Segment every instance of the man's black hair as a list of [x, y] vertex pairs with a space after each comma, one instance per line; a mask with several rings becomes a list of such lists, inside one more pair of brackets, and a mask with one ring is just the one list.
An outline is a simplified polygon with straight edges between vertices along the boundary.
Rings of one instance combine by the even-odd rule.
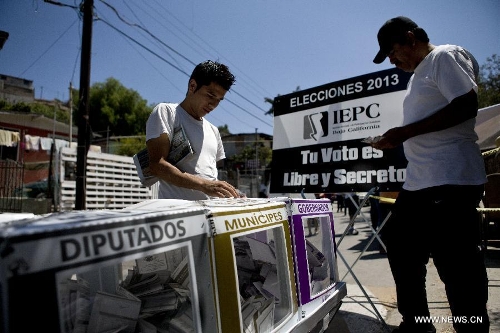
[[196, 91], [204, 85], [208, 86], [213, 82], [219, 85], [227, 91], [231, 88], [235, 81], [234, 75], [230, 72], [228, 67], [225, 65], [211, 60], [207, 60], [197, 65], [193, 71], [190, 78], [195, 80], [197, 84]]

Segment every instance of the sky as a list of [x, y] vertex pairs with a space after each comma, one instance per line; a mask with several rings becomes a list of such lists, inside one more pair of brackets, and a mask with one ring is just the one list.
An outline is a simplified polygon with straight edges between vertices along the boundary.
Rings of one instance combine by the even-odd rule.
[[[265, 114], [272, 106], [264, 100], [288, 93], [391, 68], [389, 60], [377, 66], [372, 61], [378, 49], [376, 35], [381, 25], [389, 18], [401, 15], [408, 16], [426, 30], [433, 44], [457, 44], [469, 49], [481, 65], [494, 54], [500, 54], [500, 0], [229, 0], [94, 0], [94, 14], [91, 55], [91, 84], [104, 82], [109, 78], [115, 78], [126, 88], [134, 90], [151, 105], [163, 102], [181, 102], [185, 95], [189, 76], [196, 64], [208, 59], [219, 61], [227, 65], [236, 77], [236, 82], [217, 109], [208, 115], [207, 119], [217, 126], [227, 125], [232, 134], [260, 132], [273, 135], [273, 117]], [[0, 51], [0, 73], [33, 81], [35, 98], [68, 101], [70, 83], [78, 90], [80, 79], [82, 28], [82, 16], [77, 9], [81, 0], [53, 0], [49, 3], [42, 0], [0, 0], [0, 29], [9, 33], [9, 37]]]

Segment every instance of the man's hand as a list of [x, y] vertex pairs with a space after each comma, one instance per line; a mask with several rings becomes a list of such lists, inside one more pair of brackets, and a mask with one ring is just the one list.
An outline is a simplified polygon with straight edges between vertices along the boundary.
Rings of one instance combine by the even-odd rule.
[[241, 197], [239, 193], [233, 186], [225, 181], [214, 181], [206, 180], [202, 186], [202, 192], [212, 197], [233, 198], [239, 198]]
[[455, 126], [464, 122], [477, 116], [477, 109], [478, 105], [476, 92], [472, 88], [469, 92], [456, 98], [450, 103], [443, 108], [428, 117], [413, 123], [400, 127], [392, 128], [382, 135], [383, 138], [378, 141], [368, 144], [377, 149], [385, 149], [394, 148], [401, 144], [405, 141], [416, 136], [428, 133], [443, 130]]
[[385, 149], [389, 149], [394, 148], [398, 146], [404, 142], [407, 138], [406, 136], [406, 132], [403, 127], [395, 127], [385, 132], [382, 136], [378, 137], [379, 139], [369, 144], [373, 147], [380, 150]]

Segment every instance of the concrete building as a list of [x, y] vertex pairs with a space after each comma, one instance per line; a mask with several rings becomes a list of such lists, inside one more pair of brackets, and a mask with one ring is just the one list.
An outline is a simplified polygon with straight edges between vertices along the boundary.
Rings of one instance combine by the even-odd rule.
[[29, 103], [34, 102], [35, 98], [35, 91], [33, 85], [33, 81], [21, 78], [14, 77], [2, 74], [0, 74], [0, 98], [10, 103], [14, 104], [22, 102]]
[[[231, 134], [223, 136], [222, 139], [226, 155], [226, 159], [222, 161], [218, 166], [223, 171], [219, 173], [219, 178], [226, 180], [247, 194], [248, 197], [257, 197], [269, 181], [269, 177], [270, 171], [262, 156], [259, 156], [259, 150], [264, 147], [272, 150], [273, 136], [262, 133], [241, 133], [239, 134]], [[235, 160], [235, 156], [241, 153], [246, 148], [250, 150], [255, 149], [256, 153], [243, 161], [239, 160]]]

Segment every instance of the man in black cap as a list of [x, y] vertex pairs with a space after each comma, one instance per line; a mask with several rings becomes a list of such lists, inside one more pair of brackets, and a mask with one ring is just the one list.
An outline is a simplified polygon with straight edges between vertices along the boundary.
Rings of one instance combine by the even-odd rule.
[[476, 80], [479, 68], [473, 56], [462, 47], [453, 45], [432, 45], [425, 30], [407, 17], [396, 17], [387, 21], [380, 29], [377, 35], [380, 49], [373, 61], [380, 64], [387, 58], [398, 68], [413, 74], [409, 82], [403, 105], [403, 122], [401, 126], [389, 130], [372, 146], [378, 149], [390, 149], [403, 144], [408, 163], [405, 182], [393, 208], [393, 215], [384, 230], [388, 258], [396, 285], [398, 309], [404, 320], [394, 332], [437, 332], [432, 323], [422, 324], [421, 320], [430, 320], [426, 292], [426, 265], [431, 255], [440, 277], [444, 281], [456, 333], [470, 332], [479, 333], [489, 331], [489, 321], [486, 307], [488, 295], [488, 282], [481, 243], [479, 215], [476, 209], [482, 196], [486, 179], [484, 162], [477, 144], [477, 136], [474, 130], [478, 106]]

